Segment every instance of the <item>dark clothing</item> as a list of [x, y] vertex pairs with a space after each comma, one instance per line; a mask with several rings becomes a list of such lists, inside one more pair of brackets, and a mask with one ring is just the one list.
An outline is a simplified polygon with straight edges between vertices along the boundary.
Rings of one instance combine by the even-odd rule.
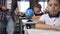
[[60, 15], [59, 11], [57, 14], [58, 15], [52, 16], [49, 12], [48, 14], [50, 18], [55, 17], [57, 17], [57, 19]]
[[0, 20], [4, 21], [6, 17], [6, 12], [4, 12], [0, 11]]
[[45, 13], [42, 12], [38, 14], [33, 13], [36, 15], [34, 16], [41, 16]]
[[[7, 34], [6, 31], [6, 25], [5, 21], [0, 21], [0, 34]], [[4, 23], [5, 23], [5, 24], [4, 25]]]
[[6, 34], [6, 30], [7, 20], [7, 16], [6, 18], [7, 12], [9, 10], [2, 11], [4, 10], [0, 9], [0, 34]]

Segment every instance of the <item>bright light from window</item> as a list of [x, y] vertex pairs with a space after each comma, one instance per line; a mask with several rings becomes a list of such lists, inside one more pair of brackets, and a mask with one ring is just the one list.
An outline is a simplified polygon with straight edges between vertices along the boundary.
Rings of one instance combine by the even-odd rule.
[[18, 1], [18, 3], [19, 11], [25, 13], [25, 12], [29, 7], [29, 1]]
[[41, 8], [42, 12], [44, 12], [45, 8], [46, 10], [47, 2], [40, 2], [38, 3], [42, 6], [42, 10]]
[[43, 2], [39, 2], [40, 6], [41, 4], [42, 9], [41, 9], [43, 12]]
[[45, 2], [45, 9], [47, 6], [47, 2]]

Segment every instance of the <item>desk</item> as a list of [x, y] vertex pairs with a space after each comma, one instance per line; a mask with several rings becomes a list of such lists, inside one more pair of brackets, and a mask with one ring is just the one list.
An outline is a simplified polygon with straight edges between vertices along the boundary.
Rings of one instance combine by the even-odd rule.
[[23, 24], [23, 25], [28, 24], [35, 24], [36, 22], [35, 21], [31, 22], [27, 22], [28, 19], [24, 20], [22, 20]]
[[25, 34], [60, 34], [60, 31], [52, 30], [45, 30], [33, 29], [27, 29], [26, 31], [27, 33]]
[[22, 20], [24, 26], [23, 30], [24, 28], [25, 34], [26, 34], [26, 30], [28, 26], [25, 24], [29, 24], [31, 27], [31, 25], [35, 25], [36, 22], [35, 21], [31, 22], [27, 22], [27, 20]]
[[[27, 22], [27, 20], [22, 20], [24, 26], [27, 27], [29, 26], [26, 25], [30, 25], [32, 28], [32, 25], [35, 25], [37, 23], [35, 21], [31, 22]], [[26, 29], [27, 29], [27, 28], [26, 27]]]

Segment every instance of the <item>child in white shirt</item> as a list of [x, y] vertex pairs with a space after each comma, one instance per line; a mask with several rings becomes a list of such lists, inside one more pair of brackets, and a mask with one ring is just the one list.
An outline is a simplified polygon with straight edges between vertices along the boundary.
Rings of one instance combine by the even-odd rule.
[[46, 9], [50, 12], [47, 14], [42, 15], [39, 20], [36, 24], [36, 28], [38, 29], [42, 29], [51, 30], [59, 30], [60, 32], [60, 21], [59, 23], [60, 19], [59, 10], [60, 4], [60, 0], [50, 0], [46, 1], [48, 2], [48, 7], [47, 5], [48, 9]]

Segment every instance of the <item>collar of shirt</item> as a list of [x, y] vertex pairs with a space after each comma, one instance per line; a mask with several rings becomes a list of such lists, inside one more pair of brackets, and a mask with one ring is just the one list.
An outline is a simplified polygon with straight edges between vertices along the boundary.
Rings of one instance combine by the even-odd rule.
[[50, 18], [57, 17], [58, 19], [59, 15], [59, 11], [58, 14], [56, 16], [52, 16], [49, 12], [48, 14]]

